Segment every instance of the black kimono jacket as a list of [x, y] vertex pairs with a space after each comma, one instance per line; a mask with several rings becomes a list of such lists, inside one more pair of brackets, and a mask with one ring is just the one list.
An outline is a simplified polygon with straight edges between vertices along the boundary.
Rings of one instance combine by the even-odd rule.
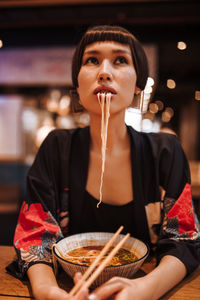
[[[164, 133], [160, 134], [154, 133], [141, 133], [128, 126], [127, 127], [131, 142], [131, 156], [133, 175], [134, 207], [133, 216], [136, 229], [137, 237], [156, 249], [158, 261], [165, 255], [172, 255], [178, 257], [185, 265], [189, 274], [198, 266], [200, 259], [200, 234], [198, 230], [196, 217], [193, 209], [190, 182], [190, 173], [187, 160], [178, 139], [172, 135]], [[67, 235], [81, 232], [80, 223], [81, 215], [84, 204], [84, 196], [88, 170], [90, 137], [90, 131], [88, 127], [82, 129], [66, 130], [56, 130], [50, 133], [41, 146], [27, 177], [27, 198], [22, 205], [14, 238], [14, 246], [18, 255], [18, 265], [22, 276], [32, 264], [39, 263], [51, 264], [52, 260], [51, 253], [52, 244]]]

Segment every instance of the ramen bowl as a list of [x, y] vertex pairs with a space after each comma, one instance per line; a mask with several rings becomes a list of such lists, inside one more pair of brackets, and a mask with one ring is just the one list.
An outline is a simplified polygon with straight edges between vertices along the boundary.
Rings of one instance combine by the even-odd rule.
[[[56, 247], [53, 248], [53, 253], [61, 265], [64, 270], [69, 276], [73, 278], [76, 272], [81, 272], [82, 274], [87, 270], [88, 266], [68, 261], [67, 258], [67, 253], [75, 249], [91, 246], [103, 246], [110, 240], [114, 233], [96, 232], [90, 232], [88, 233], [83, 233], [70, 236], [63, 239], [58, 242]], [[138, 239], [131, 237], [129, 237], [125, 242], [121, 248], [128, 250], [138, 257], [136, 260], [122, 265], [107, 266], [96, 279], [92, 285], [92, 288], [96, 287], [100, 285], [114, 276], [118, 276], [128, 278], [132, 278], [134, 274], [138, 271], [144, 261], [147, 257], [149, 253], [148, 247], [145, 243]], [[118, 243], [123, 239], [124, 235], [120, 234], [116, 239], [112, 246], [114, 246]], [[59, 250], [58, 252], [57, 247]]]

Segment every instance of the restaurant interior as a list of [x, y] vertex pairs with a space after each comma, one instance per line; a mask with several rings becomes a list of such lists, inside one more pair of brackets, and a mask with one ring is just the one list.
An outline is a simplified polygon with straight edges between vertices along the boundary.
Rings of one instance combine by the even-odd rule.
[[144, 92], [144, 101], [142, 107], [135, 106], [127, 110], [125, 118], [126, 123], [137, 130], [147, 132], [168, 132], [177, 136], [181, 143], [189, 161], [191, 169], [192, 190], [195, 208], [198, 216], [200, 216], [200, 79], [200, 41], [199, 37], [200, 27], [200, 0], [195, 0], [128, 0], [100, 0], [1, 0], [0, 5], [0, 228], [0, 245], [11, 245], [19, 211], [20, 206], [26, 194], [26, 175], [43, 140], [50, 131], [56, 128], [70, 128], [83, 127], [89, 125], [89, 115], [85, 112], [73, 114], [71, 108], [70, 92], [71, 84], [71, 60], [75, 47], [84, 31], [91, 25], [100, 24], [112, 24], [124, 26], [135, 34], [144, 46], [149, 62], [149, 77]]

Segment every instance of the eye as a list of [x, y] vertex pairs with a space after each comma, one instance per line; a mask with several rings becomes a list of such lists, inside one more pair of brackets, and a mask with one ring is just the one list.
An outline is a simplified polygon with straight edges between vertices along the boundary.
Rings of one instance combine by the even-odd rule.
[[97, 65], [99, 63], [97, 58], [95, 57], [90, 57], [86, 59], [84, 63], [84, 65], [89, 64]]
[[126, 58], [122, 56], [118, 57], [117, 57], [114, 62], [116, 65], [123, 64], [128, 64], [128, 62]]

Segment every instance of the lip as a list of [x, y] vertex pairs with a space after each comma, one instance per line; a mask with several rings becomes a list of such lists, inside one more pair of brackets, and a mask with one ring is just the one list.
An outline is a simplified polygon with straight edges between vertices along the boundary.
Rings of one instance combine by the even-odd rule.
[[113, 94], [117, 94], [117, 93], [113, 88], [105, 86], [101, 86], [97, 87], [94, 91], [94, 94], [96, 94], [102, 91], [102, 90], [105, 91], [109, 92]]

